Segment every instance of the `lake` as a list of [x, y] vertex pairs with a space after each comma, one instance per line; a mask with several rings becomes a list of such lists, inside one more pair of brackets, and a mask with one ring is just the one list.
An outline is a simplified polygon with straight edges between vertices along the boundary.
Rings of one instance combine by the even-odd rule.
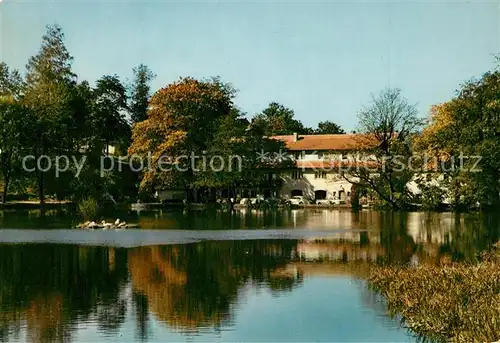
[[297, 210], [276, 212], [240, 211], [235, 212], [163, 210], [141, 212], [117, 211], [102, 217], [109, 221], [117, 218], [139, 224], [142, 229], [95, 231], [69, 229], [81, 220], [71, 210], [31, 211], [5, 211], [0, 212], [0, 341], [58, 342], [207, 341], [245, 341], [412, 342], [417, 340], [394, 318], [388, 318], [384, 300], [367, 288], [364, 278], [372, 264], [440, 263], [444, 260], [473, 260], [481, 250], [489, 249], [500, 237], [500, 222], [497, 215], [437, 213], [403, 213], [368, 211], [354, 213], [344, 210]]

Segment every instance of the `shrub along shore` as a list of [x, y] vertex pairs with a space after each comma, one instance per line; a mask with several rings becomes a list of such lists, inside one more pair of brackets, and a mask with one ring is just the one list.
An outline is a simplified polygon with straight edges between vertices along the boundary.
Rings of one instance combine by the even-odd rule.
[[368, 280], [371, 288], [382, 294], [386, 298], [390, 315], [400, 315], [405, 326], [419, 336], [433, 341], [460, 342], [493, 342], [500, 341], [500, 241], [492, 252], [483, 254], [477, 264], [460, 263], [444, 266], [395, 267], [381, 266], [372, 269]]

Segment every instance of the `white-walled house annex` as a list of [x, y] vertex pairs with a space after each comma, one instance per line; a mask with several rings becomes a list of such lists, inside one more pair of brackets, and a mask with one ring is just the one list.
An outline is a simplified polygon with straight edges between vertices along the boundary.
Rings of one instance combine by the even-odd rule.
[[[283, 184], [277, 195], [283, 198], [289, 198], [295, 196], [303, 196], [313, 200], [330, 199], [344, 201], [349, 204], [353, 185], [350, 181], [359, 182], [358, 178], [350, 176], [349, 170], [366, 167], [371, 162], [377, 164], [377, 158], [370, 154], [369, 150], [363, 149], [374, 145], [373, 140], [367, 140], [367, 135], [357, 134], [339, 134], [299, 135], [290, 135], [272, 136], [271, 138], [282, 141], [286, 144], [288, 152], [296, 162], [296, 168], [280, 172], [280, 176], [283, 180]], [[439, 187], [446, 193], [445, 179], [446, 175], [440, 171], [430, 170], [430, 171], [415, 174], [413, 178], [406, 186], [409, 192], [417, 196], [422, 193], [419, 184]], [[443, 200], [443, 204], [450, 204], [452, 200], [447, 194]]]
[[[302, 135], [295, 134], [291, 135], [272, 136], [271, 138], [282, 141], [286, 144], [288, 153], [292, 155], [296, 162], [296, 168], [282, 171], [280, 175], [284, 182], [279, 192], [279, 197], [288, 198], [295, 196], [303, 196], [314, 200], [329, 199], [349, 202], [353, 185], [342, 176], [342, 172], [349, 175], [349, 168], [356, 168], [357, 161], [363, 136], [358, 134], [330, 134]], [[351, 178], [354, 182], [358, 180]]]

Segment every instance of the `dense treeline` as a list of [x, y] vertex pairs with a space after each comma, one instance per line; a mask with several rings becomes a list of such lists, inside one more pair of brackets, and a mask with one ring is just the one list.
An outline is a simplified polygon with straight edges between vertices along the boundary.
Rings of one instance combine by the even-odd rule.
[[[133, 82], [126, 86], [117, 75], [104, 75], [92, 85], [79, 79], [72, 69], [73, 58], [64, 43], [64, 34], [59, 26], [48, 26], [38, 53], [29, 59], [24, 76], [0, 62], [0, 181], [2, 185], [2, 199], [6, 202], [8, 194], [27, 194], [43, 203], [48, 195], [59, 200], [90, 198], [100, 199], [104, 196], [120, 199], [136, 196], [138, 189], [149, 195], [157, 184], [190, 188], [197, 187], [233, 187], [244, 182], [250, 184], [270, 183], [265, 172], [250, 172], [267, 165], [258, 160], [253, 152], [263, 149], [272, 153], [283, 149], [283, 145], [261, 137], [275, 134], [310, 133], [344, 133], [339, 126], [330, 122], [322, 122], [316, 131], [306, 127], [294, 117], [293, 111], [277, 103], [271, 103], [268, 108], [255, 118], [251, 130], [244, 114], [233, 103], [235, 92], [231, 86], [217, 79], [203, 80], [184, 78], [156, 92], [152, 99], [151, 83], [155, 76], [149, 68], [142, 64], [133, 69]], [[154, 167], [144, 172], [142, 180], [137, 180], [132, 173], [101, 170], [101, 157], [109, 152], [110, 147], [114, 147], [116, 156], [126, 156], [129, 151], [145, 158], [148, 152], [152, 152], [155, 163], [162, 154], [195, 153], [206, 156], [229, 156], [237, 154], [244, 157], [242, 171], [231, 171], [227, 165], [218, 172], [199, 172], [189, 169], [180, 176], [173, 173], [160, 173]], [[234, 141], [232, 137], [244, 137]]]
[[[9, 190], [15, 193], [35, 193], [43, 204], [47, 193], [59, 199], [76, 199], [87, 196], [100, 196], [107, 193], [116, 193], [122, 188], [116, 187], [120, 182], [120, 176], [109, 174], [99, 177], [99, 160], [102, 153], [110, 144], [125, 152], [130, 142], [130, 123], [125, 116], [128, 110], [128, 91], [117, 76], [107, 74], [98, 80], [93, 88], [85, 81], [79, 82], [71, 68], [72, 58], [65, 46], [63, 31], [57, 26], [49, 26], [43, 38], [41, 47], [37, 55], [30, 58], [26, 67], [27, 71], [24, 79], [16, 70], [11, 70], [4, 63], [0, 64], [0, 124], [2, 141], [0, 145], [1, 153], [1, 172], [3, 184], [3, 200], [5, 201]], [[82, 168], [78, 171], [72, 159], [82, 162]], [[134, 91], [141, 86], [138, 82], [130, 87]], [[55, 170], [57, 166], [61, 172], [56, 175]], [[69, 161], [58, 157], [67, 156]], [[144, 71], [138, 68], [137, 74]], [[50, 158], [39, 158], [46, 155]]]
[[[346, 131], [331, 121], [320, 122], [315, 130], [295, 119], [293, 110], [274, 102], [250, 120], [234, 103], [235, 88], [217, 78], [198, 80], [188, 77], [180, 79], [155, 92], [150, 87], [155, 74], [143, 64], [133, 68], [133, 81], [125, 85], [117, 75], [104, 75], [93, 84], [79, 80], [72, 69], [73, 58], [64, 43], [64, 34], [59, 26], [48, 26], [39, 52], [28, 60], [25, 76], [0, 62], [0, 178], [3, 202], [9, 195], [22, 194], [38, 198], [42, 204], [47, 196], [60, 200], [99, 199], [105, 197], [123, 200], [132, 200], [139, 195], [151, 196], [158, 188], [176, 188], [188, 190], [188, 197], [196, 190], [222, 188], [232, 192], [238, 187], [278, 188], [281, 181], [270, 173], [270, 168], [290, 166], [291, 160], [282, 158], [285, 144], [265, 138], [273, 135], [300, 134], [342, 134]], [[492, 205], [500, 201], [499, 123], [500, 71], [493, 71], [463, 85], [452, 100], [432, 108], [429, 121], [425, 123], [417, 114], [416, 108], [405, 99], [397, 89], [388, 89], [373, 97], [373, 102], [358, 113], [358, 132], [368, 134], [372, 143], [360, 142], [360, 149], [369, 148], [383, 168], [375, 173], [362, 169], [342, 175], [357, 186], [356, 196], [372, 193], [388, 206], [399, 209], [420, 202], [427, 208], [434, 208], [446, 200], [456, 207]], [[406, 161], [417, 154], [436, 157], [433, 170], [420, 171], [398, 168], [401, 157]], [[147, 162], [149, 167], [138, 174], [130, 172], [137, 166], [127, 159], [128, 168], [122, 168], [122, 164], [108, 160], [115, 168], [103, 168], [103, 156], [111, 153], [110, 146], [114, 149], [114, 155], [140, 158], [142, 167]], [[179, 168], [179, 161], [164, 161], [163, 156], [188, 156], [195, 156]], [[419, 183], [421, 192], [416, 194], [408, 189], [408, 182]], [[429, 181], [428, 172], [443, 176], [437, 184]], [[459, 169], [457, 157], [461, 155], [470, 156]], [[159, 167], [166, 162], [169, 167], [166, 171]], [[429, 163], [421, 162], [420, 168], [429, 167]]]

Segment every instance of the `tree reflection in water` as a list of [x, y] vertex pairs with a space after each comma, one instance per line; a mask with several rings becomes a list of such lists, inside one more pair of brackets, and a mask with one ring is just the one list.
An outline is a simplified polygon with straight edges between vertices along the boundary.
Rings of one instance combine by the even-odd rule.
[[[86, 247], [71, 245], [36, 244], [24, 245], [0, 245], [0, 341], [7, 341], [26, 336], [26, 340], [34, 342], [72, 341], [80, 323], [93, 323], [105, 335], [117, 335], [128, 318], [135, 321], [135, 338], [146, 341], [152, 334], [150, 319], [160, 321], [168, 328], [182, 332], [195, 332], [199, 330], [215, 330], [232, 325], [234, 307], [246, 286], [263, 288], [275, 293], [291, 291], [309, 277], [317, 275], [346, 275], [362, 278], [372, 263], [409, 263], [416, 255], [421, 263], [443, 263], [443, 259], [461, 260], [473, 260], [482, 250], [490, 248], [500, 235], [499, 215], [478, 215], [374, 212], [367, 211], [358, 213], [333, 214], [327, 218], [315, 216], [301, 218], [304, 227], [314, 227], [314, 220], [321, 220], [322, 225], [339, 220], [351, 229], [339, 233], [335, 239], [283, 240], [209, 241], [194, 244], [130, 248]], [[360, 292], [366, 305], [374, 308], [380, 304], [369, 292]]]
[[0, 292], [1, 316], [0, 320], [2, 341], [9, 340], [9, 335], [19, 332], [22, 321], [26, 322], [27, 339], [34, 342], [68, 341], [77, 323], [90, 320], [95, 317], [99, 317], [99, 324], [106, 329], [116, 329], [124, 320], [119, 311], [122, 305], [119, 296], [127, 281], [126, 251], [100, 247], [85, 247], [54, 245], [22, 245], [2, 246], [0, 250]]
[[248, 281], [265, 284], [272, 290], [290, 290], [301, 281], [300, 276], [276, 273], [276, 269], [285, 266], [290, 260], [297, 243], [296, 241], [226, 241], [224, 242], [206, 242], [177, 246], [166, 246], [144, 247], [133, 249], [129, 252], [129, 268], [134, 290], [144, 295], [148, 300], [148, 308], [160, 321], [167, 323], [169, 327], [184, 331], [192, 331], [202, 327], [217, 327], [230, 321], [232, 304], [236, 301], [239, 289]]

